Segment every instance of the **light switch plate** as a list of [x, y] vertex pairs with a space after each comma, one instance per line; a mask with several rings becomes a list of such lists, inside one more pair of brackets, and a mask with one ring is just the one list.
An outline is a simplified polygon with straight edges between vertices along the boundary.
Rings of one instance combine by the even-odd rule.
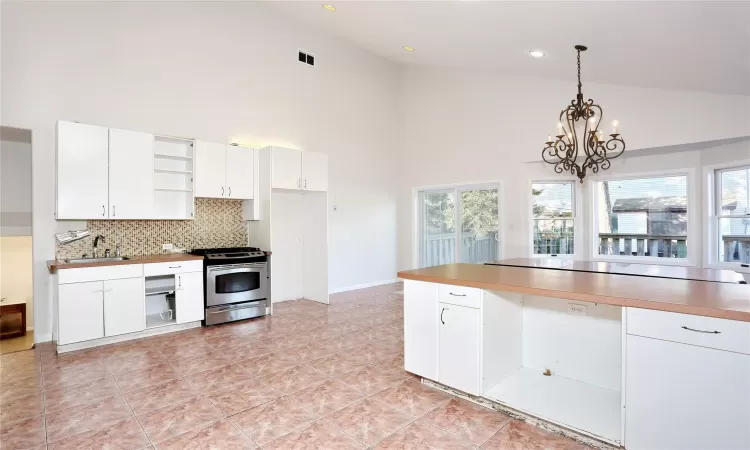
[[174, 245], [170, 243], [166, 243], [162, 245], [163, 250], [172, 250], [174, 247]]

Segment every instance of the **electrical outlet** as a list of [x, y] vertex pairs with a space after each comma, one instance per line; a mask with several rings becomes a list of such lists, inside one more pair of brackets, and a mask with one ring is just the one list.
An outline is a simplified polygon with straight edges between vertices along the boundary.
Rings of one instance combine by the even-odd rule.
[[568, 313], [574, 315], [586, 316], [587, 314], [587, 307], [584, 305], [573, 303], [568, 303]]
[[170, 243], [166, 243], [162, 245], [163, 250], [172, 250], [174, 247], [174, 245]]

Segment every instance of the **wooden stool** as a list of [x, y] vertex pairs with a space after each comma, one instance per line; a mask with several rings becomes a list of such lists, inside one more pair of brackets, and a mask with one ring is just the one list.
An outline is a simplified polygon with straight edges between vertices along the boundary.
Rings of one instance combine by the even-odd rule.
[[0, 333], [0, 339], [4, 339], [25, 336], [26, 332], [26, 302], [9, 302], [4, 298], [0, 303], [0, 316], [3, 316], [7, 314], [20, 314], [21, 318], [21, 323], [20, 330]]

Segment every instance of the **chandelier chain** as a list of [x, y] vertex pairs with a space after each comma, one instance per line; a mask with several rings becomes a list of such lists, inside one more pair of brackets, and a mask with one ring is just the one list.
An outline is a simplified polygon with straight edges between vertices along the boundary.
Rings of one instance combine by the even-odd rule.
[[581, 88], [582, 90], [581, 75], [581, 51], [579, 48], [577, 51], [577, 66], [578, 72], [577, 70], [578, 80], [578, 91], [579, 95], [582, 93]]

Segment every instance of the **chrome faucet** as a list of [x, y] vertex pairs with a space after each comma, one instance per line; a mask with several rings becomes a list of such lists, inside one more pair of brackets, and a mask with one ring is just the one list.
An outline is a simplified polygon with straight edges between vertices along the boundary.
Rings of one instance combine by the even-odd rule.
[[93, 258], [98, 258], [98, 247], [99, 241], [101, 238], [101, 242], [105, 243], [106, 241], [105, 237], [102, 235], [97, 235], [94, 240], [93, 249]]

